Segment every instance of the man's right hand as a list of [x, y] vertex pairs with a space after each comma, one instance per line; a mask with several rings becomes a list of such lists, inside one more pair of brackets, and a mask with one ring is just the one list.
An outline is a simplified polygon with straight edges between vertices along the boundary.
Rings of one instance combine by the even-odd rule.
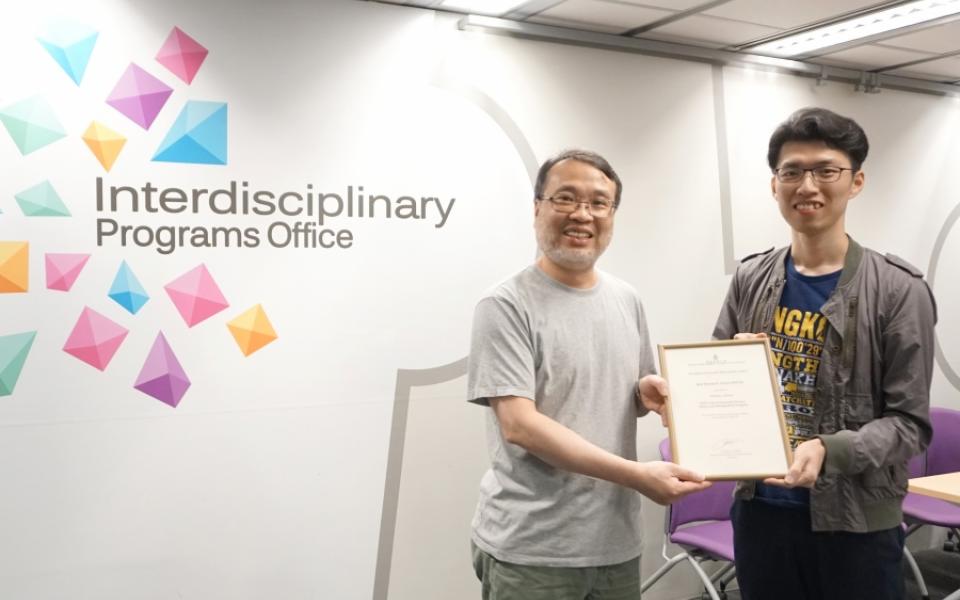
[[736, 333], [733, 338], [734, 340], [738, 340], [759, 339], [768, 337], [766, 333]]
[[657, 461], [642, 463], [637, 463], [639, 470], [638, 484], [633, 487], [638, 491], [658, 504], [665, 505], [672, 503], [686, 495], [704, 490], [711, 485], [710, 481], [705, 481], [702, 475], [673, 463]]

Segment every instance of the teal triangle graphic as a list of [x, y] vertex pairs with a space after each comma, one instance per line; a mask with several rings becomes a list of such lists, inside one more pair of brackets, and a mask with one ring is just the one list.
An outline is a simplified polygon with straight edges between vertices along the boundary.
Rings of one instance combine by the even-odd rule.
[[132, 314], [136, 314], [146, 303], [149, 299], [149, 295], [146, 292], [138, 279], [124, 260], [118, 270], [108, 295], [108, 296]]
[[0, 336], [0, 396], [10, 396], [13, 392], [36, 335], [36, 331], [17, 334]]
[[204, 164], [227, 164], [227, 103], [200, 101], [189, 101], [179, 115], [152, 159], [153, 161]]
[[31, 217], [48, 216], [71, 216], [71, 214], [50, 182], [46, 180], [39, 184], [21, 192], [15, 195], [16, 200], [25, 216]]
[[98, 32], [90, 27], [73, 21], [59, 20], [48, 24], [46, 29], [37, 39], [40, 43], [78, 86], [81, 82], [92, 52], [98, 37]]
[[0, 119], [23, 156], [26, 155], [66, 136], [64, 129], [48, 104], [41, 97], [34, 97], [5, 107], [0, 110]]
[[67, 74], [77, 85], [81, 83], [99, 34], [95, 33], [87, 38], [66, 46], [59, 46], [43, 39], [38, 40], [41, 44]]

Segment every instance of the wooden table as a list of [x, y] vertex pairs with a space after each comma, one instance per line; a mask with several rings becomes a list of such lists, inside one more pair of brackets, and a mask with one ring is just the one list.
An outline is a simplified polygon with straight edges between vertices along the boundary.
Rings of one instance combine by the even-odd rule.
[[909, 484], [908, 491], [919, 494], [933, 497], [955, 503], [960, 504], [960, 472], [959, 472], [909, 479]]
[[[960, 472], [944, 474], [910, 479], [908, 488], [910, 492], [933, 497], [960, 505]], [[946, 596], [945, 600], [960, 600], [960, 589]]]

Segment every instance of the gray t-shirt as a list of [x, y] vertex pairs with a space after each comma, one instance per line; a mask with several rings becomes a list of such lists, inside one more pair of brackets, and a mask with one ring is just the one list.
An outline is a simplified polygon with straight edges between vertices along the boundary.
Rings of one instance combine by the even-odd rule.
[[[539, 411], [578, 433], [589, 442], [620, 456], [636, 460], [637, 409], [634, 390], [638, 377], [655, 372], [643, 308], [633, 287], [603, 272], [596, 286], [586, 290], [572, 288], [555, 281], [533, 265], [493, 289], [479, 301], [475, 311], [468, 371], [468, 401], [488, 405], [490, 397], [515, 396], [533, 399]], [[487, 436], [491, 467], [481, 480], [480, 497], [473, 521], [473, 542], [498, 560], [527, 565], [578, 567], [616, 564], [636, 557], [641, 553], [640, 493], [616, 484], [557, 469], [517, 446], [504, 441], [492, 410], [487, 415]]]

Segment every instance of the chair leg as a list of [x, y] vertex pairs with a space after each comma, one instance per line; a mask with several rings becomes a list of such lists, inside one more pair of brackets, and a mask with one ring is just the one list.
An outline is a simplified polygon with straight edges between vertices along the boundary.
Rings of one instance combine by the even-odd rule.
[[725, 594], [725, 590], [727, 585], [736, 577], [736, 571], [732, 568], [736, 565], [733, 562], [729, 563], [730, 569], [723, 576], [719, 581], [720, 589], [721, 593]]
[[960, 538], [960, 532], [955, 528], [949, 528], [947, 532], [947, 537], [943, 545], [943, 550], [948, 552], [955, 551], [960, 552], [960, 539], [955, 540], [953, 538]]
[[712, 600], [720, 600], [720, 598], [710, 579], [697, 561], [693, 557], [688, 554], [684, 554], [684, 556], [689, 562], [700, 578]]
[[725, 564], [712, 575], [711, 581], [721, 581], [728, 574], [730, 570], [734, 568], [734, 563], [730, 562]]
[[908, 548], [904, 545], [904, 557], [908, 564], [913, 574], [921, 594], [922, 600], [929, 600], [929, 592], [926, 586], [924, 579], [914, 558]]
[[683, 552], [672, 557], [645, 581], [641, 585], [641, 592], [645, 591], [678, 563], [689, 557], [687, 553]]

